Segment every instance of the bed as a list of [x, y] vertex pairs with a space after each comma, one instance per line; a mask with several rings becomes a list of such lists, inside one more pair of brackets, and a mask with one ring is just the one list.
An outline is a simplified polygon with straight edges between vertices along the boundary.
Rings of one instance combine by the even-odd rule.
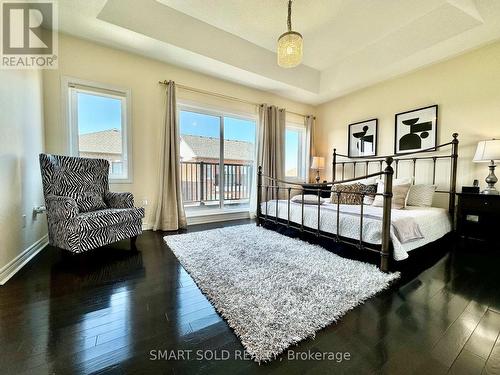
[[[357, 241], [362, 248], [364, 244], [371, 245], [382, 245], [382, 208], [378, 207], [364, 206], [364, 220], [362, 234], [360, 228], [360, 207], [351, 205], [340, 205], [340, 212], [339, 229], [338, 232], [336, 218], [338, 205], [330, 203], [328, 199], [322, 198], [319, 231], [335, 240], [337, 234], [346, 240], [351, 240], [354, 245]], [[395, 226], [391, 225], [390, 237], [393, 245], [393, 259], [399, 261], [407, 259], [409, 251], [422, 247], [443, 237], [453, 229], [450, 215], [447, 209], [435, 207], [415, 207], [409, 206], [402, 210], [393, 209], [391, 215], [391, 223], [396, 223], [400, 220], [411, 220], [413, 225], [417, 226], [423, 235], [412, 238], [407, 238], [401, 235]], [[288, 220], [288, 200], [278, 200], [278, 205], [275, 200], [267, 203], [267, 218], [279, 218], [281, 222]], [[304, 228], [318, 228], [318, 205], [305, 204], [304, 209], [304, 219], [303, 224]], [[300, 229], [302, 222], [302, 204], [290, 201], [290, 226]], [[262, 212], [266, 217], [266, 203], [261, 203]], [[276, 205], [278, 209], [278, 215], [276, 215]], [[360, 235], [362, 239], [359, 243]], [[403, 225], [407, 225], [406, 221]]]
[[[332, 167], [332, 181], [320, 184], [315, 188], [310, 184], [302, 184], [274, 178], [264, 175], [260, 166], [257, 177], [257, 226], [270, 223], [291, 228], [336, 242], [341, 242], [358, 249], [378, 253], [380, 257], [380, 269], [385, 272], [389, 272], [389, 259], [400, 261], [407, 259], [413, 250], [418, 249], [438, 241], [454, 230], [452, 218], [454, 214], [458, 152], [458, 134], [454, 133], [451, 141], [430, 150], [423, 150], [415, 154], [395, 155], [353, 160], [344, 155], [338, 154], [334, 148]], [[398, 175], [400, 163], [404, 161], [412, 163], [413, 185], [419, 168], [426, 168], [426, 172], [430, 172], [432, 183], [436, 183], [436, 174], [442, 174], [437, 169], [437, 161], [449, 158], [449, 185], [447, 189], [436, 190], [437, 194], [448, 195], [447, 207], [419, 207], [407, 206], [403, 209], [392, 209], [393, 181]], [[330, 191], [334, 186], [366, 180], [368, 178], [380, 178], [384, 183], [384, 190], [375, 194], [383, 199], [383, 207], [375, 207], [369, 204], [351, 205], [331, 202], [329, 198], [324, 198], [325, 191]], [[312, 191], [316, 191], [317, 201], [306, 203], [304, 199], [295, 200], [299, 195], [303, 198]], [[345, 179], [347, 165], [354, 165], [352, 178]], [[356, 175], [358, 165], [364, 166], [364, 174]], [[371, 165], [376, 165], [379, 170], [374, 173], [368, 173]], [[366, 193], [360, 193], [363, 202]], [[452, 151], [445, 154], [447, 147]], [[337, 192], [339, 197], [345, 193]]]

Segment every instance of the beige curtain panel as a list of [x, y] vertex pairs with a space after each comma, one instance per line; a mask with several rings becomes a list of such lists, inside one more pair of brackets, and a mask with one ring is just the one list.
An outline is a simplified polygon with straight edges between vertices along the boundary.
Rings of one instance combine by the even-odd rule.
[[[264, 175], [276, 178], [283, 178], [284, 174], [285, 137], [285, 129], [286, 113], [285, 109], [280, 109], [275, 106], [269, 106], [264, 104], [259, 107], [259, 126], [258, 149], [257, 157], [258, 165], [262, 166], [262, 171]], [[270, 197], [274, 197], [274, 192], [270, 192]]]
[[180, 134], [177, 121], [176, 102], [176, 90], [174, 81], [169, 81], [166, 87], [166, 95], [165, 116], [163, 126], [161, 126], [160, 135], [161, 144], [159, 166], [159, 185], [154, 225], [153, 230], [162, 230], [167, 231], [176, 230], [183, 228], [187, 225], [182, 196], [180, 176]]
[[311, 183], [311, 169], [310, 169], [312, 161], [313, 156], [317, 156], [314, 146], [314, 135], [315, 119], [313, 115], [309, 115], [304, 117], [304, 123], [306, 130], [306, 156], [308, 165], [306, 167], [306, 181]]

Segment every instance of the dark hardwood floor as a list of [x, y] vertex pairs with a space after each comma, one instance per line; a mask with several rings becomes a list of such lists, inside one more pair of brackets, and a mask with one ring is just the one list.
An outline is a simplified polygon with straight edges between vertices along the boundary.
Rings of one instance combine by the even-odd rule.
[[[0, 374], [45, 373], [75, 374], [96, 372], [101, 374], [144, 373], [188, 374], [268, 374], [388, 373], [393, 374], [500, 374], [500, 250], [498, 245], [485, 246], [477, 242], [447, 242], [450, 252], [430, 268], [397, 284], [348, 313], [337, 323], [318, 332], [315, 338], [304, 341], [270, 363], [259, 365], [250, 360], [233, 359], [235, 353], [243, 353], [243, 348], [234, 333], [218, 315], [162, 240], [162, 234], [147, 231], [137, 239], [138, 252], [130, 251], [126, 241], [79, 256], [72, 256], [49, 246], [0, 289]], [[330, 352], [350, 353], [350, 360], [291, 360], [287, 357]], [[190, 231], [206, 229], [224, 224], [190, 227]], [[155, 360], [162, 352], [177, 358]], [[181, 361], [180, 356], [189, 353], [192, 359]], [[228, 360], [217, 360], [227, 355], [232, 357]], [[214, 352], [219, 358], [210, 360]]]

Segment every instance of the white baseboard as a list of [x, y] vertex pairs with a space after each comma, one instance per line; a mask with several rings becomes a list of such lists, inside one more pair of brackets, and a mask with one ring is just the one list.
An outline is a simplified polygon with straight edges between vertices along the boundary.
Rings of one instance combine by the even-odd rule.
[[48, 245], [48, 235], [44, 235], [44, 236], [33, 244], [2, 268], [0, 270], [0, 285], [4, 284], [13, 276], [26, 264], [35, 256], [46, 246]]
[[[188, 225], [193, 225], [209, 223], [216, 222], [220, 222], [232, 220], [245, 219], [251, 218], [250, 212], [245, 211], [243, 212], [221, 212], [209, 214], [192, 216], [187, 216], [187, 221]], [[143, 231], [154, 229], [152, 224], [143, 222], [142, 227]]]

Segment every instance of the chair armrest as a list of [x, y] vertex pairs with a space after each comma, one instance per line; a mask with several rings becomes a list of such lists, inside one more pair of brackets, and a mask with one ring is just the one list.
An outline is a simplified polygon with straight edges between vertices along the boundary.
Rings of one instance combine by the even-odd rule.
[[107, 205], [111, 208], [134, 208], [134, 197], [132, 193], [124, 192], [106, 192], [104, 198]]
[[78, 216], [79, 210], [75, 199], [70, 197], [51, 195], [45, 197], [47, 208], [47, 215], [51, 218], [55, 220], [68, 220]]

